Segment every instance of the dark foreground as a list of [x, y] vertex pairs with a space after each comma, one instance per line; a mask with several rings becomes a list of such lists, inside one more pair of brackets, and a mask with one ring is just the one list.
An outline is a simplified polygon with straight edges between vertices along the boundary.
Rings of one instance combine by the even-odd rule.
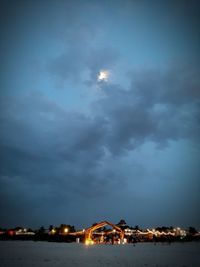
[[82, 244], [70, 243], [39, 242], [25, 241], [0, 241], [0, 267], [7, 267], [59, 267], [63, 266], [70, 267], [75, 267], [79, 266], [84, 267], [94, 267], [99, 266], [103, 267], [107, 266], [132, 267], [200, 267], [200, 242], [174, 243], [170, 244], [164, 243], [138, 243], [135, 245], [131, 244], [123, 245], [101, 245], [87, 246]]

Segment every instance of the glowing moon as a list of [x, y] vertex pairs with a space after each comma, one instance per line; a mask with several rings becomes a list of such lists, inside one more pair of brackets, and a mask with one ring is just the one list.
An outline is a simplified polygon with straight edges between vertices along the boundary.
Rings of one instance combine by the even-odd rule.
[[108, 81], [109, 75], [110, 74], [109, 71], [105, 70], [101, 70], [98, 76], [98, 81]]

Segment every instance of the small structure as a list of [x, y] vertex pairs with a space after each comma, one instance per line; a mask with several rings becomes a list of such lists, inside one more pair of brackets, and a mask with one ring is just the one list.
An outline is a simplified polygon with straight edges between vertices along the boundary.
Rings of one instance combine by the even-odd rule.
[[123, 240], [124, 238], [124, 231], [118, 226], [110, 222], [106, 221], [102, 221], [102, 222], [96, 224], [84, 230], [85, 238], [85, 244], [89, 245], [94, 243], [93, 237], [93, 233], [98, 229], [103, 227], [107, 225], [111, 226], [113, 229], [112, 231], [108, 231], [104, 233], [102, 233], [102, 237], [104, 235], [108, 235], [112, 233], [114, 234], [118, 234], [120, 238], [120, 240]]

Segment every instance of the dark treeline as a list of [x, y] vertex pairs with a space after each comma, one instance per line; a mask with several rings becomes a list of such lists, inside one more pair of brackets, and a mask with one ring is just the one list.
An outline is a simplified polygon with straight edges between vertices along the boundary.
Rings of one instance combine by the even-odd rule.
[[[55, 226], [51, 225], [46, 229], [43, 225], [38, 229], [34, 230], [30, 228], [18, 227], [20, 226], [10, 229], [6, 229], [0, 228], [0, 240], [27, 240], [38, 241], [61, 242], [76, 242], [78, 239], [78, 242], [84, 242], [84, 229], [80, 231], [77, 231], [74, 226], [67, 224], [62, 224], [59, 226]], [[191, 226], [184, 230], [180, 228], [168, 227], [164, 226], [160, 227], [150, 230], [146, 229], [141, 229], [137, 224], [135, 227], [131, 227], [126, 224], [125, 220], [121, 220], [117, 225], [119, 227], [124, 231], [124, 235], [128, 243], [143, 242], [168, 242], [181, 241], [179, 242], [187, 241], [200, 240], [200, 233], [196, 229], [196, 228]], [[105, 226], [96, 230], [97, 237], [99, 233], [103, 233], [107, 238], [112, 237], [113, 233], [108, 229]], [[93, 226], [97, 224], [94, 222]]]

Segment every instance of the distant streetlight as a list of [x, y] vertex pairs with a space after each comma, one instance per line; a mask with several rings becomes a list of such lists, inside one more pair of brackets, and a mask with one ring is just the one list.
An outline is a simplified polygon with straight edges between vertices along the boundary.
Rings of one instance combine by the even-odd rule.
[[52, 234], [55, 234], [57, 232], [55, 231], [57, 230], [53, 229], [51, 230]]
[[68, 228], [64, 228], [64, 233], [68, 233], [69, 229]]

